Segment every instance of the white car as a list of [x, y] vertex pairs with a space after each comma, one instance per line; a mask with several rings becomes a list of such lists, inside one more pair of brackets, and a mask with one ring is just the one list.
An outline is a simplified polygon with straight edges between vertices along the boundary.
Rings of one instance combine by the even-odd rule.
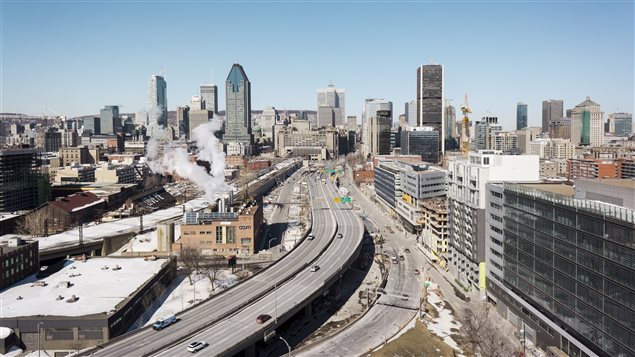
[[307, 240], [313, 240], [315, 237], [311, 232], [307, 237]]
[[203, 341], [195, 341], [197, 342], [192, 342], [192, 343], [188, 345], [187, 350], [189, 352], [194, 353], [199, 351], [208, 346], [209, 344]]
[[310, 270], [312, 272], [316, 272], [321, 268], [317, 265], [315, 265], [311, 267]]
[[338, 232], [336, 236], [336, 238], [341, 239], [343, 237], [342, 233], [340, 233]]

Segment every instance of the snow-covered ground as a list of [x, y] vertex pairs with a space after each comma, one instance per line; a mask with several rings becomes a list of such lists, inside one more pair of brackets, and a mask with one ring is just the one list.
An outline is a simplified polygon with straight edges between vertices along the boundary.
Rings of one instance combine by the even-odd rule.
[[[308, 222], [308, 213], [306, 209], [303, 215], [301, 215], [302, 211], [300, 204], [294, 204], [289, 206], [287, 228], [283, 235], [282, 244], [286, 251], [291, 250], [301, 239], [307, 228], [306, 223], [302, 225], [299, 222]], [[300, 195], [294, 194], [290, 200], [294, 203], [301, 203]]]
[[199, 274], [192, 274], [192, 278], [193, 284], [191, 285], [186, 274], [179, 273], [174, 281], [170, 284], [166, 290], [131, 327], [131, 330], [147, 325], [151, 324], [162, 317], [176, 314], [195, 304], [199, 303], [212, 295], [217, 294], [229, 287], [234, 285], [239, 281], [237, 274], [232, 274], [230, 270], [223, 270], [219, 272], [218, 279], [215, 283], [215, 290], [212, 292], [210, 280], [206, 276]]
[[[67, 260], [62, 269], [39, 282], [45, 281], [45, 286], [35, 284], [38, 280], [32, 275], [4, 291], [0, 295], [0, 315], [4, 317], [27, 316], [81, 316], [109, 311], [115, 309], [116, 305], [128, 297], [144, 283], [155, 275], [168, 260], [164, 259], [150, 260], [146, 261], [142, 258], [90, 258], [86, 262]], [[67, 302], [73, 295], [79, 299], [73, 302]]]
[[461, 351], [461, 350], [457, 343], [452, 339], [451, 335], [457, 333], [461, 326], [459, 322], [455, 320], [451, 310], [445, 308], [445, 303], [438, 294], [438, 285], [432, 282], [428, 290], [427, 302], [435, 308], [438, 313], [438, 317], [433, 319], [427, 323], [427, 328], [436, 335], [442, 338], [445, 343], [456, 350]]
[[[137, 235], [127, 243], [123, 245], [120, 249], [110, 256], [121, 256], [123, 252], [153, 252], [158, 249], [157, 236], [157, 229], [152, 231]], [[175, 241], [178, 241], [180, 234], [181, 224], [175, 224], [174, 229], [174, 233]]]
[[[22, 354], [23, 352], [23, 350], [18, 347], [14, 346], [12, 346], [7, 353], [3, 354], [0, 354], [0, 357], [16, 357]], [[47, 356], [43, 354], [42, 354], [42, 356]]]

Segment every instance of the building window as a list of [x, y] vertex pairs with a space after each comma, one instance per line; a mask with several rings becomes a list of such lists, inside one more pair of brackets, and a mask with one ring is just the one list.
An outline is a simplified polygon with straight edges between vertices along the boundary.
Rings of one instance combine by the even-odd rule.
[[227, 244], [231, 244], [235, 243], [235, 227], [226, 227], [226, 234], [227, 232], [226, 242]]
[[216, 229], [216, 242], [217, 244], [221, 244], [223, 241], [223, 237], [222, 226], [217, 226]]

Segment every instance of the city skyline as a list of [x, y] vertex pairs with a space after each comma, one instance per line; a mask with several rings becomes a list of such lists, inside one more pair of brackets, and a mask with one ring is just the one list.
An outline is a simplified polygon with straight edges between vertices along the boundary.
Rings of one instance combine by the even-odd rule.
[[[154, 36], [134, 18], [169, 16], [177, 6], [169, 3], [40, 3], [35, 7], [18, 2], [3, 3], [0, 8], [2, 24], [2, 67], [0, 111], [40, 115], [49, 107], [59, 114], [71, 116], [95, 114], [106, 105], [120, 105], [121, 113], [136, 113], [147, 104], [147, 77], [165, 71], [170, 111], [188, 103], [192, 95], [198, 94], [200, 85], [210, 83], [209, 72], [213, 67], [213, 83], [220, 87], [233, 62], [240, 63], [248, 73], [253, 86], [253, 108], [303, 109], [316, 110], [315, 91], [331, 81], [347, 92], [348, 113], [359, 117], [366, 98], [384, 98], [400, 106], [416, 97], [416, 70], [421, 65], [436, 63], [444, 65], [445, 97], [457, 108], [466, 92], [474, 112], [471, 117], [473, 121], [485, 116], [498, 116], [505, 130], [515, 129], [517, 101], [528, 103], [528, 126], [541, 126], [541, 102], [552, 98], [564, 100], [564, 108], [569, 110], [589, 96], [602, 106], [606, 120], [612, 112], [633, 112], [633, 3], [621, 1], [594, 3], [564, 1], [553, 4], [518, 2], [513, 4], [406, 2], [395, 5], [348, 2], [335, 7], [309, 3], [282, 4], [275, 2], [251, 4], [250, 10], [241, 12], [249, 25], [230, 33], [206, 31], [199, 19], [212, 12], [217, 16], [213, 28], [223, 29], [232, 21], [226, 15], [241, 9], [240, 5], [221, 3], [197, 3], [201, 11], [190, 14], [187, 21], [165, 23], [162, 36]], [[209, 37], [204, 43], [215, 42], [214, 51], [202, 48], [183, 58], [178, 48], [192, 50], [202, 37]], [[334, 22], [346, 21], [348, 30], [323, 28], [320, 18], [329, 15]], [[433, 28], [440, 28], [439, 36], [421, 36], [416, 24], [425, 20]], [[366, 57], [361, 50], [381, 40], [385, 49]], [[383, 15], [386, 26], [374, 27], [368, 19]], [[324, 36], [341, 35], [339, 43], [323, 43]], [[334, 54], [331, 60], [315, 55], [328, 49]], [[105, 48], [110, 48], [110, 56], [94, 56]], [[221, 89], [217, 99], [222, 105], [225, 101], [225, 91]], [[581, 48], [587, 48], [593, 42], [593, 50], [580, 54]], [[599, 21], [604, 25], [591, 27], [585, 24]], [[453, 17], [452, 26], [447, 26], [448, 15]], [[268, 21], [269, 16], [278, 16], [276, 21]], [[412, 46], [412, 50], [404, 51], [404, 46]]]

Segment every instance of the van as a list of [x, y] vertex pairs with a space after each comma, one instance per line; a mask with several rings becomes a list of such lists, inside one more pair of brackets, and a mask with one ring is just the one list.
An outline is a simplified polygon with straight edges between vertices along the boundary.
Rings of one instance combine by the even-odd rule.
[[176, 317], [173, 315], [166, 317], [160, 319], [153, 324], [152, 327], [155, 330], [161, 330], [166, 327], [176, 322]]

